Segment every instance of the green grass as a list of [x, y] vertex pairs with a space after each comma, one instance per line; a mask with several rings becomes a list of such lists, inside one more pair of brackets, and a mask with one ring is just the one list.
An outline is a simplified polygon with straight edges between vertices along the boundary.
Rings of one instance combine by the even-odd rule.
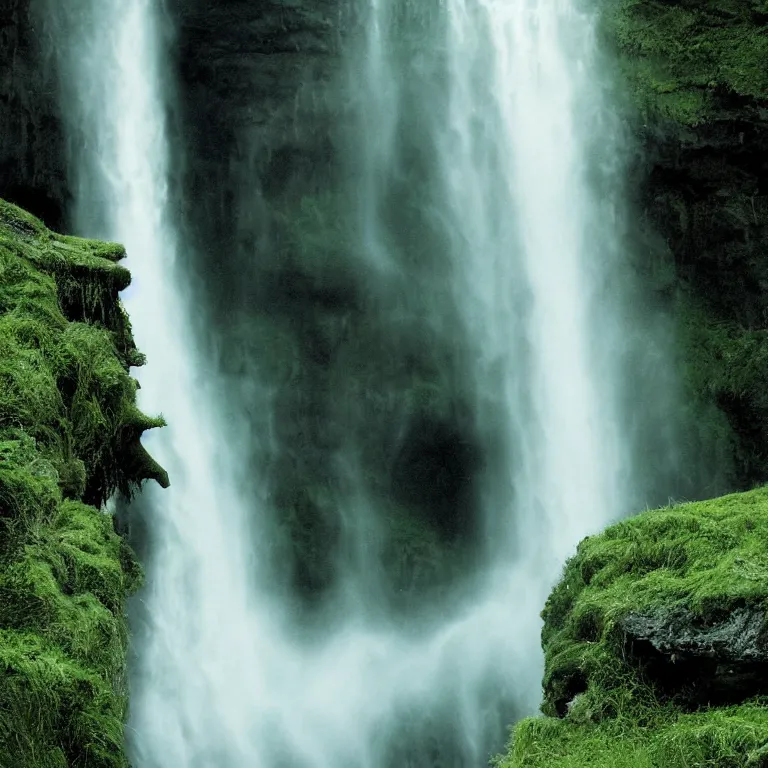
[[18, 768], [128, 766], [123, 749], [123, 726], [127, 704], [125, 669], [127, 630], [124, 612], [125, 599], [141, 582], [141, 570], [130, 549], [115, 533], [111, 517], [99, 510], [103, 502], [118, 490], [129, 496], [148, 477], [167, 483], [165, 473], [140, 447], [141, 432], [164, 423], [141, 414], [135, 403], [136, 386], [128, 367], [142, 363], [117, 295], [129, 283], [129, 273], [117, 264], [124, 252], [120, 246], [56, 235], [21, 210], [0, 200], [0, 766]]
[[622, 717], [598, 723], [581, 723], [551, 718], [530, 718], [517, 725], [509, 754], [495, 763], [500, 768], [678, 768], [743, 768], [764, 766], [768, 757], [768, 707], [751, 703], [704, 713], [681, 714], [670, 708], [658, 710], [655, 717], [640, 725], [631, 717]]
[[628, 663], [620, 621], [632, 613], [683, 608], [706, 623], [742, 606], [764, 609], [768, 602], [768, 487], [711, 500], [646, 512], [583, 541], [546, 604], [542, 637], [545, 657], [543, 717], [527, 719], [516, 726], [509, 752], [497, 763], [504, 768], [530, 767], [565, 768], [589, 767], [678, 768], [762, 766], [768, 765], [768, 702], [748, 701], [736, 706], [687, 711], [668, 698], [662, 698], [636, 665]]
[[0, 629], [0, 667], [3, 671], [3, 681], [0, 687], [0, 765], [17, 768], [69, 768], [73, 766], [90, 766], [126, 768], [128, 764], [122, 749], [125, 699], [115, 691], [110, 678], [75, 662], [57, 646], [30, 632]]

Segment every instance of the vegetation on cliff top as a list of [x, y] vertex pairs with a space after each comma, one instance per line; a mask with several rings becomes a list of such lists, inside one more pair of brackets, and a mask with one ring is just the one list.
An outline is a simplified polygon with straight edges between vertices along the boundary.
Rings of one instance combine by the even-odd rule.
[[[545, 659], [543, 718], [526, 719], [516, 727], [508, 755], [497, 763], [502, 768], [582, 768], [679, 768], [706, 766], [721, 768], [768, 765], [768, 699], [762, 671], [768, 656], [759, 650], [765, 634], [765, 612], [768, 607], [768, 487], [750, 492], [648, 512], [618, 524], [582, 542], [545, 606], [543, 637]], [[707, 671], [705, 660], [693, 659], [697, 638], [716, 631], [720, 633], [709, 655], [731, 654], [728, 665], [739, 667], [735, 687], [725, 691], [703, 685], [707, 674], [728, 674], [720, 669]], [[687, 629], [676, 654], [656, 652], [631, 634], [631, 617], [655, 617], [670, 648], [674, 645], [675, 616], [684, 615]], [[747, 634], [725, 626], [740, 612], [749, 612], [761, 626], [755, 647], [735, 661], [734, 648]], [[755, 664], [755, 685], [746, 686], [750, 670], [745, 664]]]
[[64, 768], [68, 766], [127, 766], [122, 744], [127, 692], [124, 677], [127, 632], [123, 612], [125, 597], [139, 585], [141, 571], [129, 548], [114, 532], [112, 520], [98, 508], [116, 490], [128, 494], [147, 477], [167, 485], [165, 473], [139, 445], [141, 432], [163, 422], [143, 415], [135, 405], [136, 386], [127, 369], [142, 362], [117, 296], [130, 280], [128, 272], [116, 263], [124, 255], [121, 246], [56, 235], [23, 211], [0, 200], [0, 765], [22, 768]]
[[612, 37], [617, 40], [623, 53], [638, 104], [644, 110], [684, 125], [696, 125], [708, 119], [716, 99], [727, 94], [768, 101], [768, 3], [764, 0], [677, 0], [662, 2], [658, 0], [617, 0], [611, 7], [607, 18], [612, 27]]

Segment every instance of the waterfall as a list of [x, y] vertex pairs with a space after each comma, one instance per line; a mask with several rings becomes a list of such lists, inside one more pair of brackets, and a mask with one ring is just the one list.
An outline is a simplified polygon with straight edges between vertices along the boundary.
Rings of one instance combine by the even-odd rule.
[[435, 128], [451, 229], [459, 305], [478, 356], [474, 365], [479, 402], [476, 410], [486, 430], [502, 422], [508, 452], [505, 464], [489, 485], [486, 503], [494, 509], [496, 537], [524, 540], [531, 574], [545, 594], [574, 545], [585, 535], [632, 511], [637, 501], [628, 464], [629, 425], [618, 406], [629, 371], [622, 369], [628, 334], [617, 300], [624, 288], [618, 279], [622, 256], [621, 225], [616, 197], [619, 190], [622, 154], [620, 126], [606, 101], [595, 41], [595, 19], [575, 2], [467, 2], [452, 2], [447, 34], [449, 83], [442, 125]]
[[[148, 365], [139, 371], [141, 409], [165, 414], [169, 426], [148, 438], [148, 447], [172, 477], [169, 491], [144, 490], [148, 531], [147, 580], [134, 621], [129, 738], [135, 768], [346, 768], [481, 766], [501, 747], [512, 718], [536, 711], [541, 673], [538, 614], [564, 560], [581, 538], [636, 508], [645, 490], [633, 478], [627, 400], [628, 360], [646, 360], [631, 344], [622, 303], [621, 132], [611, 108], [596, 46], [594, 17], [575, 0], [371, 0], [363, 5], [364, 32], [350, 49], [345, 83], [355, 113], [345, 164], [349, 173], [347, 217], [359, 269], [366, 273], [372, 316], [398, 334], [436, 341], [419, 352], [426, 358], [445, 347], [470, 431], [482, 454], [470, 489], [457, 496], [478, 518], [452, 530], [452, 546], [469, 548], [462, 577], [444, 582], [432, 610], [395, 612], [384, 598], [388, 576], [380, 559], [388, 502], [360, 468], [367, 411], [361, 404], [344, 412], [344, 442], [328, 464], [340, 479], [334, 499], [343, 534], [335, 580], [313, 625], [284, 590], [273, 550], [281, 537], [269, 493], [251, 496], [239, 460], [244, 438], [223, 415], [227, 391], [204, 357], [181, 231], [169, 201], [171, 133], [166, 118], [172, 81], [160, 0], [68, 0], [51, 9], [77, 180], [74, 221], [78, 234], [123, 242], [135, 283], [122, 297]], [[395, 447], [419, 429], [416, 412], [390, 391], [383, 420]], [[278, 385], [262, 370], [251, 386], [268, 417], [276, 419], [272, 395]], [[273, 452], [265, 433], [262, 455]]]
[[146, 565], [147, 585], [140, 598], [146, 623], [132, 626], [137, 661], [133, 673], [129, 734], [137, 766], [188, 766], [221, 765], [218, 743], [232, 748], [246, 724], [238, 722], [238, 692], [247, 699], [241, 665], [256, 650], [247, 636], [250, 597], [244, 577], [254, 553], [247, 551], [240, 536], [244, 525], [232, 458], [216, 421], [217, 383], [206, 374], [193, 330], [182, 246], [169, 208], [170, 156], [162, 18], [156, 0], [75, 0], [51, 11], [59, 39], [56, 47], [66, 85], [63, 102], [72, 140], [76, 183], [74, 226], [77, 231], [125, 244], [134, 284], [121, 297], [131, 320], [135, 341], [151, 363], [134, 373], [140, 381], [139, 405], [148, 412], [164, 414], [170, 426], [147, 440], [150, 450], [174, 478], [167, 494], [149, 486], [144, 493], [152, 541]]

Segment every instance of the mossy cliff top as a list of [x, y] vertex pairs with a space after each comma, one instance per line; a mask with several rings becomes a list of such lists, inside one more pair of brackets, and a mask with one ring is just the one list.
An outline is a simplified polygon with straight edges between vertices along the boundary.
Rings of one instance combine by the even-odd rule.
[[505, 768], [676, 768], [768, 766], [768, 500], [768, 487], [750, 492], [644, 513], [582, 542], [544, 608], [543, 643], [546, 657], [543, 717], [525, 720], [516, 727], [508, 756], [498, 763]]
[[660, 116], [680, 124], [694, 126], [713, 118], [729, 101], [742, 111], [746, 99], [768, 107], [768, 2], [761, 0], [613, 0], [608, 4], [607, 18], [612, 35], [621, 49], [640, 106], [650, 116]]
[[117, 296], [129, 284], [130, 274], [116, 263], [124, 256], [121, 246], [56, 235], [23, 211], [0, 200], [0, 766], [18, 768], [64, 768], [68, 766], [127, 766], [122, 744], [126, 699], [124, 673], [127, 632], [123, 611], [125, 598], [140, 582], [140, 570], [129, 548], [114, 531], [111, 518], [98, 509], [115, 490], [128, 494], [148, 477], [167, 485], [166, 474], [146, 453], [138, 440], [143, 430], [163, 424], [142, 414], [135, 405], [136, 385], [128, 369], [143, 362], [133, 343], [129, 324]]

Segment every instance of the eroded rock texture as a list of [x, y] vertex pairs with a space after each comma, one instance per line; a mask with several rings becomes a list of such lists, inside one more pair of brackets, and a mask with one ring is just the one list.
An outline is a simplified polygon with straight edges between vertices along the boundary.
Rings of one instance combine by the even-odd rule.
[[625, 635], [627, 652], [666, 697], [675, 697], [692, 707], [740, 702], [753, 696], [768, 694], [768, 627], [764, 610], [760, 608], [738, 608], [705, 624], [689, 610], [678, 608], [670, 610], [659, 609], [641, 613], [629, 613], [619, 624]]

